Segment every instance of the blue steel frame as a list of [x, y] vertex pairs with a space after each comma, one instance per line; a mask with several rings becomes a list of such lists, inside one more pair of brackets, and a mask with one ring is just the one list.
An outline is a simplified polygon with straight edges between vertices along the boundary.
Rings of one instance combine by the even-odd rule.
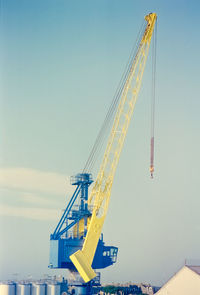
[[[81, 173], [71, 178], [71, 184], [77, 186], [63, 214], [54, 231], [50, 236], [50, 262], [49, 267], [54, 268], [66, 268], [75, 271], [75, 268], [69, 257], [71, 255], [79, 249], [81, 249], [84, 241], [84, 237], [87, 232], [87, 222], [88, 218], [92, 213], [88, 207], [88, 189], [90, 185], [93, 181], [92, 179], [92, 175], [87, 173]], [[116, 262], [118, 249], [117, 247], [109, 246], [105, 246], [102, 235], [99, 241], [94, 258], [92, 265], [94, 269], [99, 269], [107, 267], [111, 265]], [[79, 221], [84, 218], [84, 231], [79, 235]], [[70, 234], [70, 229], [73, 229], [74, 226], [76, 226], [77, 234], [74, 236]], [[78, 208], [76, 208], [75, 202], [79, 200]]]
[[92, 177], [92, 175], [87, 173], [81, 173], [83, 174], [78, 174], [74, 177], [71, 177], [71, 184], [73, 185], [77, 185], [77, 186], [74, 193], [71, 198], [61, 218], [54, 232], [51, 236], [51, 239], [58, 239], [66, 232], [72, 227], [83, 217], [83, 213], [84, 209], [83, 207], [79, 208], [81, 209], [79, 216], [71, 223], [62, 230], [61, 230], [68, 217], [71, 210], [80, 192], [81, 192], [82, 198], [83, 200], [83, 196], [86, 202], [88, 199], [88, 189], [89, 185], [93, 182]]

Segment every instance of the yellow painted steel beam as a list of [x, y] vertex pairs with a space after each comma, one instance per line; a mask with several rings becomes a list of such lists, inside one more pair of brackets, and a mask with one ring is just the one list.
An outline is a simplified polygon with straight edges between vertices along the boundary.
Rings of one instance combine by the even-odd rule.
[[92, 204], [94, 207], [91, 220], [83, 246], [83, 248], [69, 257], [86, 283], [96, 276], [94, 271], [91, 267], [104, 222], [107, 213], [111, 192], [112, 185], [116, 169], [127, 132], [131, 117], [133, 112], [140, 88], [150, 44], [153, 31], [157, 17], [155, 13], [152, 13], [144, 17], [146, 21], [146, 28], [141, 40], [127, 79], [124, 87], [122, 93], [118, 108], [115, 116], [113, 125], [104, 155], [97, 178], [90, 195], [88, 202], [88, 204]]

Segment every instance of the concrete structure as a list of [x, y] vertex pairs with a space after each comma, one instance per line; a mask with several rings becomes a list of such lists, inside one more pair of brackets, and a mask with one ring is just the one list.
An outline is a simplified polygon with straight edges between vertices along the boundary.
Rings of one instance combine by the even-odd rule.
[[41, 283], [35, 282], [37, 283], [32, 283], [32, 286], [31, 295], [46, 295], [46, 284], [42, 283]]
[[200, 293], [200, 266], [186, 266], [186, 265], [183, 267], [165, 284], [163, 286], [157, 293], [156, 291], [156, 295], [199, 295]]
[[17, 285], [16, 292], [17, 290], [16, 295], [31, 295], [31, 285], [30, 283], [22, 282], [23, 283], [18, 283]]
[[15, 295], [16, 287], [15, 283], [11, 282], [3, 282], [1, 283], [0, 284], [0, 295]]
[[68, 286], [67, 281], [57, 282], [59, 281], [53, 280], [43, 280], [39, 281], [31, 281], [33, 282], [28, 281], [12, 282], [13, 281], [0, 282], [0, 295], [65, 295], [69, 294], [68, 291]]
[[59, 284], [55, 282], [51, 282], [53, 283], [49, 283], [47, 286], [47, 290], [46, 294], [49, 295], [60, 295], [60, 284]]

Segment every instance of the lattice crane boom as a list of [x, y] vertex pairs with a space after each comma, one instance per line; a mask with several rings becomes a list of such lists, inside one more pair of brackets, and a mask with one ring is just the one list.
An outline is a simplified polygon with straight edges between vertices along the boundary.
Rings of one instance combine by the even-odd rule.
[[91, 266], [102, 229], [107, 212], [110, 198], [113, 181], [119, 159], [127, 132], [131, 117], [133, 112], [140, 88], [150, 44], [157, 16], [154, 12], [144, 17], [146, 21], [146, 28], [141, 40], [136, 54], [132, 64], [125, 84], [121, 96], [114, 120], [113, 126], [109, 137], [108, 142], [96, 181], [89, 197], [88, 204], [92, 204], [94, 207], [90, 223], [82, 249], [71, 255], [70, 258], [85, 282], [87, 282], [94, 278], [96, 275]]

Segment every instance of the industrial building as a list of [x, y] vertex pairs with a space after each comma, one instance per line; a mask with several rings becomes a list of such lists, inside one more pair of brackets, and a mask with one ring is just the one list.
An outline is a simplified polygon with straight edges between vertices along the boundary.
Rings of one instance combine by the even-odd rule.
[[156, 294], [157, 295], [168, 295], [166, 294], [175, 295], [199, 295], [200, 293], [200, 266], [189, 266], [185, 265], [171, 278], [170, 278]]

